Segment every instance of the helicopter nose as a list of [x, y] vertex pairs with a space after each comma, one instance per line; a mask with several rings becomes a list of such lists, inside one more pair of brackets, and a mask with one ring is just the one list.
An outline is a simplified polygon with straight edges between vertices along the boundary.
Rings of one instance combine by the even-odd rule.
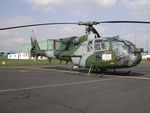
[[136, 48], [133, 56], [132, 54], [130, 57], [129, 65], [132, 66], [130, 67], [135, 66], [141, 62], [142, 58], [141, 52], [143, 51], [143, 48]]
[[137, 64], [139, 64], [141, 62], [142, 58], [142, 54], [140, 53], [144, 52], [144, 49], [142, 48], [138, 48], [139, 51], [138, 51], [136, 55], [137, 57]]

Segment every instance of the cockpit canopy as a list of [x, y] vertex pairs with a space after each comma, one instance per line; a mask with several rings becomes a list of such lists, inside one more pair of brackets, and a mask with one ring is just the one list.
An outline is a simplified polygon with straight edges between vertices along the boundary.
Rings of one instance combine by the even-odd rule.
[[106, 38], [103, 39], [103, 38], [99, 39], [96, 39], [94, 43], [94, 49], [95, 53], [97, 51], [102, 51], [109, 50], [110, 44], [111, 42], [112, 48], [116, 53], [118, 51], [120, 53], [126, 53], [124, 52], [131, 53], [131, 55], [134, 51], [135, 45], [134, 45], [130, 42], [126, 40], [123, 40], [119, 38], [113, 38], [115, 39], [111, 38], [110, 42], [109, 40], [108, 42], [109, 38], [108, 39]]
[[96, 61], [107, 60], [107, 61], [112, 60], [112, 54], [113, 52], [116, 57], [120, 65], [133, 65], [135, 61], [136, 63], [137, 56], [135, 54], [135, 45], [134, 45], [130, 42], [126, 40], [123, 40], [119, 38], [98, 38], [100, 39], [95, 39], [94, 42], [94, 49], [96, 60]]

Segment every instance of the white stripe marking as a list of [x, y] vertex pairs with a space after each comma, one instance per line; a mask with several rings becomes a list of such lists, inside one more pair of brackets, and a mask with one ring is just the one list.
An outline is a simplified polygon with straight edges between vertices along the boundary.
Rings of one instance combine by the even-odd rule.
[[12, 89], [8, 89], [0, 90], [0, 94], [2, 92], [7, 92], [20, 91], [28, 90], [35, 89], [49, 88], [59, 87], [68, 86], [77, 85], [91, 83], [103, 81], [111, 80], [118, 79], [122, 79], [120, 78], [113, 78], [109, 79], [105, 79], [95, 80], [86, 81], [71, 83], [66, 83], [60, 84], [48, 85], [42, 86], [30, 87], [24, 88]]

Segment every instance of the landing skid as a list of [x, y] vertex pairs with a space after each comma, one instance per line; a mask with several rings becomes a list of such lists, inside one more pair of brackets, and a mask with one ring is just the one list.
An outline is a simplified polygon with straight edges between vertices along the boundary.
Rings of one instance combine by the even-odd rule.
[[71, 70], [70, 68], [70, 73], [72, 73], [73, 67], [76, 65], [72, 65]]
[[[128, 75], [131, 71], [132, 70], [129, 70], [125, 73], [124, 74]], [[117, 74], [117, 72], [115, 68], [114, 70], [114, 74]]]
[[73, 64], [70, 70], [70, 72], [71, 74], [74, 68], [79, 68], [79, 66], [78, 66], [74, 64], [74, 66]]
[[[96, 72], [97, 74], [98, 70], [95, 66], [95, 65], [92, 64], [90, 67], [88, 72], [88, 76], [90, 76], [92, 71]], [[104, 73], [101, 73], [99, 74], [98, 75], [99, 78], [103, 77]]]
[[[93, 63], [88, 70], [87, 76], [91, 76], [92, 74], [90, 73], [94, 72], [93, 75], [97, 75], [99, 78], [103, 77], [106, 73], [107, 75], [111, 74], [115, 74], [115, 75], [120, 73], [116, 71], [118, 70], [115, 68], [114, 67], [113, 72], [108, 72], [108, 70], [106, 69], [100, 69], [96, 68], [96, 67]], [[122, 73], [120, 74], [127, 75], [132, 71], [130, 70], [126, 71], [128, 72]], [[78, 66], [76, 65], [72, 65], [71, 70], [70, 68], [70, 72], [71, 74], [74, 68], [74, 66]]]
[[[94, 65], [91, 65], [88, 72], [88, 76], [90, 76], [92, 71], [96, 72], [97, 74], [98, 72], [98, 77], [103, 77], [105, 73], [106, 75], [107, 73], [107, 69], [99, 69], [101, 70], [97, 69]], [[128, 72], [122, 73], [123, 74], [128, 75], [131, 71], [131, 70], [126, 71]], [[116, 67], [113, 72], [113, 74], [117, 74], [117, 72]]]
[[129, 70], [126, 74], [128, 75], [131, 71]]

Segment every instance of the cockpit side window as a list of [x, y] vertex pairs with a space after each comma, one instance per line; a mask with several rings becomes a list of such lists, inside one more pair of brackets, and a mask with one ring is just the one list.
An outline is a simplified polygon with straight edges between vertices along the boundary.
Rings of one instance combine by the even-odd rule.
[[93, 48], [93, 41], [91, 40], [92, 41], [88, 41], [87, 51], [90, 52], [92, 52]]
[[121, 48], [122, 47], [128, 52], [132, 54], [134, 53], [134, 51], [135, 45], [130, 42], [125, 40], [117, 39], [116, 41], [116, 39], [112, 41], [112, 45], [114, 49], [117, 47]]
[[130, 53], [134, 53], [134, 51], [135, 45], [132, 43], [128, 41], [125, 41], [125, 42], [128, 47], [128, 49]]
[[108, 43], [106, 42], [102, 42], [101, 45], [102, 50], [107, 50], [108, 48]]
[[116, 56], [128, 56], [129, 54], [133, 54], [134, 50], [134, 45], [133, 44], [128, 42], [124, 40], [113, 40], [112, 43], [113, 51], [115, 52]]
[[109, 49], [109, 42], [108, 44], [107, 40], [95, 40], [95, 44], [94, 47], [95, 51], [105, 51]]
[[94, 45], [95, 50], [101, 50], [101, 47], [99, 43]]

